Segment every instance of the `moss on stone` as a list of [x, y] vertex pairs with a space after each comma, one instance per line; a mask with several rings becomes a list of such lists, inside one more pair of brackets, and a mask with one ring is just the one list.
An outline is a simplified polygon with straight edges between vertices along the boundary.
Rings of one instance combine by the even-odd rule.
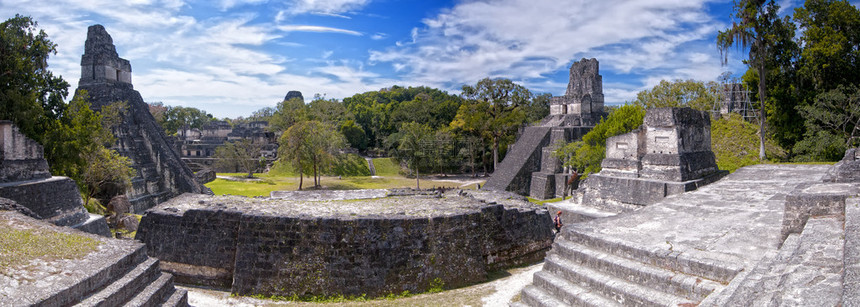
[[68, 259], [79, 259], [95, 250], [100, 243], [96, 240], [82, 235], [27, 229], [16, 229], [6, 226], [0, 226], [0, 271], [26, 264], [35, 259], [49, 260]]

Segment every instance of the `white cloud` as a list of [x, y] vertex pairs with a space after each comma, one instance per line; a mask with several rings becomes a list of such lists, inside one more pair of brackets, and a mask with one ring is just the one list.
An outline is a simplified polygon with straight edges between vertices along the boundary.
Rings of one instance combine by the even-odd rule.
[[353, 35], [358, 36], [362, 36], [363, 34], [359, 32], [350, 30], [329, 27], [308, 25], [282, 25], [277, 27], [280, 30], [286, 32], [304, 32], [337, 33]]
[[389, 36], [385, 33], [381, 33], [377, 32], [370, 36], [371, 39], [376, 40], [381, 40], [386, 38]]
[[295, 15], [304, 13], [325, 14], [339, 14], [353, 11], [361, 8], [370, 3], [370, 0], [293, 0], [289, 2], [289, 8], [287, 12]]
[[225, 11], [238, 6], [245, 5], [253, 5], [263, 3], [268, 1], [266, 0], [220, 0], [219, 2], [219, 6], [222, 11]]
[[[683, 69], [696, 65], [700, 75], [693, 76], [699, 80], [719, 76], [720, 64], [715, 55], [712, 62], [702, 62], [714, 51], [711, 38], [723, 25], [706, 14], [704, 8], [706, 0], [609, 1], [571, 1], [563, 5], [551, 0], [502, 0], [493, 2], [481, 1], [464, 2], [424, 20], [425, 27], [413, 29], [410, 42], [400, 41], [392, 48], [371, 51], [371, 63], [389, 62], [407, 78], [431, 85], [441, 84], [450, 86], [472, 83], [484, 77], [504, 77], [523, 80], [527, 84], [541, 84], [550, 75], [566, 69], [571, 62], [583, 57], [595, 57], [615, 74], [690, 76], [695, 72]], [[609, 97], [630, 100], [619, 95], [637, 90], [605, 87]], [[556, 96], [564, 93], [564, 84], [554, 89]]]

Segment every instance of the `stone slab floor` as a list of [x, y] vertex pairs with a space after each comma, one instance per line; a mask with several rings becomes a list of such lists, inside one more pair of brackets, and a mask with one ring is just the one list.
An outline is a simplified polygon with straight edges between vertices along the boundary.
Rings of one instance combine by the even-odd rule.
[[636, 211], [572, 226], [587, 232], [605, 235], [645, 247], [666, 249], [695, 257], [720, 260], [750, 268], [767, 252], [778, 249], [785, 197], [801, 182], [820, 181], [829, 165], [758, 165], [743, 168], [717, 182], [688, 193], [670, 196], [659, 203]]

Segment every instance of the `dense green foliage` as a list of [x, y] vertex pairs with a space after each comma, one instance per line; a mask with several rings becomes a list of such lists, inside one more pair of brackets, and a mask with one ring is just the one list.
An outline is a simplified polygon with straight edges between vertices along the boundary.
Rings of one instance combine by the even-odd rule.
[[149, 103], [149, 109], [158, 124], [159, 123], [167, 135], [175, 135], [183, 129], [188, 128], [201, 128], [206, 124], [215, 119], [213, 115], [209, 114], [205, 111], [193, 107], [171, 106], [165, 106], [159, 102], [154, 103]]
[[642, 125], [645, 114], [645, 109], [636, 105], [625, 105], [616, 109], [584, 136], [582, 141], [577, 141], [564, 145], [558, 144], [559, 148], [555, 151], [554, 155], [563, 161], [564, 166], [572, 167], [585, 177], [590, 174], [599, 172], [601, 168], [600, 164], [605, 157], [605, 146], [606, 140], [610, 137], [630, 132]]
[[[853, 88], [860, 82], [860, 51], [857, 47], [860, 43], [860, 11], [845, 0], [807, 0], [802, 7], [796, 8], [792, 17], [777, 18], [778, 5], [772, 1], [736, 1], [736, 16], [758, 16], [752, 19], [741, 18], [743, 22], [750, 21], [745, 29], [747, 36], [750, 51], [749, 70], [743, 76], [744, 82], [749, 85], [755, 100], [764, 101], [768, 129], [765, 136], [772, 137], [781, 147], [789, 149], [788, 158], [796, 161], [831, 160], [839, 159], [851, 141], [852, 137], [860, 136], [860, 131], [855, 130], [857, 122], [848, 121], [834, 126], [827, 118], [845, 118], [849, 110], [829, 107], [849, 103], [854, 92]], [[765, 48], [756, 47], [756, 43], [764, 44]]]
[[646, 109], [664, 107], [690, 107], [697, 110], [711, 111], [719, 94], [720, 88], [716, 82], [710, 82], [706, 84], [702, 82], [693, 80], [676, 80], [672, 82], [661, 80], [659, 84], [655, 86], [650, 90], [645, 90], [638, 93], [636, 98], [632, 103]]
[[427, 162], [433, 146], [431, 142], [432, 134], [432, 130], [429, 126], [415, 122], [403, 123], [396, 134], [398, 143], [395, 153], [395, 157], [407, 164], [416, 178], [416, 188], [420, 189], [420, 180], [419, 182], [420, 167]]
[[262, 144], [256, 143], [251, 139], [243, 139], [231, 142], [227, 142], [222, 145], [217, 147], [213, 158], [216, 158], [216, 166], [221, 169], [232, 169], [237, 172], [241, 171], [247, 173], [247, 178], [252, 178], [255, 171], [264, 166], [265, 161], [261, 154]]
[[312, 120], [308, 121], [301, 121], [294, 124], [282, 134], [279, 140], [279, 156], [282, 161], [289, 161], [292, 169], [298, 171], [300, 176], [299, 191], [303, 184], [302, 175], [313, 175], [315, 188], [321, 187], [320, 180], [324, 170], [333, 161], [337, 159], [339, 152], [345, 145], [345, 141], [343, 137], [331, 123]]
[[841, 159], [845, 151], [850, 146], [860, 145], [860, 104], [860, 87], [853, 85], [849, 87], [842, 86], [816, 96], [813, 105], [799, 106], [799, 111], [806, 120], [806, 137], [795, 145], [795, 150], [801, 154], [794, 158], [800, 161], [835, 161]]
[[47, 68], [48, 56], [56, 53], [56, 44], [52, 43], [44, 31], [37, 29], [37, 23], [30, 18], [17, 15], [15, 17], [0, 23], [0, 86], [0, 118], [13, 121], [23, 134], [41, 143], [45, 140], [45, 132], [55, 130], [55, 121], [63, 115], [66, 105], [63, 101], [68, 94], [68, 83], [58, 76], [54, 76]]
[[366, 139], [370, 148], [383, 148], [384, 141], [404, 123], [413, 122], [423, 123], [435, 130], [448, 125], [454, 117], [462, 101], [460, 97], [452, 95], [440, 90], [427, 87], [408, 87], [394, 86], [389, 88], [357, 94], [343, 99], [343, 106], [354, 116], [356, 125], [362, 127], [366, 134]]

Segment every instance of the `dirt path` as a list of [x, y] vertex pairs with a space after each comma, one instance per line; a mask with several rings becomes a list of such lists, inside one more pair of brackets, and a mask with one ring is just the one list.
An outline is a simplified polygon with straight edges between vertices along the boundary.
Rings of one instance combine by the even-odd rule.
[[256, 306], [304, 306], [310, 307], [321, 306], [468, 306], [472, 307], [483, 306], [507, 306], [511, 299], [518, 295], [521, 289], [531, 283], [533, 274], [542, 268], [543, 262], [524, 267], [511, 269], [504, 273], [509, 275], [492, 281], [463, 288], [449, 290], [433, 294], [423, 294], [405, 298], [390, 300], [383, 299], [363, 302], [327, 303], [289, 302], [275, 301], [243, 297], [230, 296], [229, 292], [189, 287], [178, 287], [188, 290], [189, 304], [196, 307], [223, 306], [249, 307]]

